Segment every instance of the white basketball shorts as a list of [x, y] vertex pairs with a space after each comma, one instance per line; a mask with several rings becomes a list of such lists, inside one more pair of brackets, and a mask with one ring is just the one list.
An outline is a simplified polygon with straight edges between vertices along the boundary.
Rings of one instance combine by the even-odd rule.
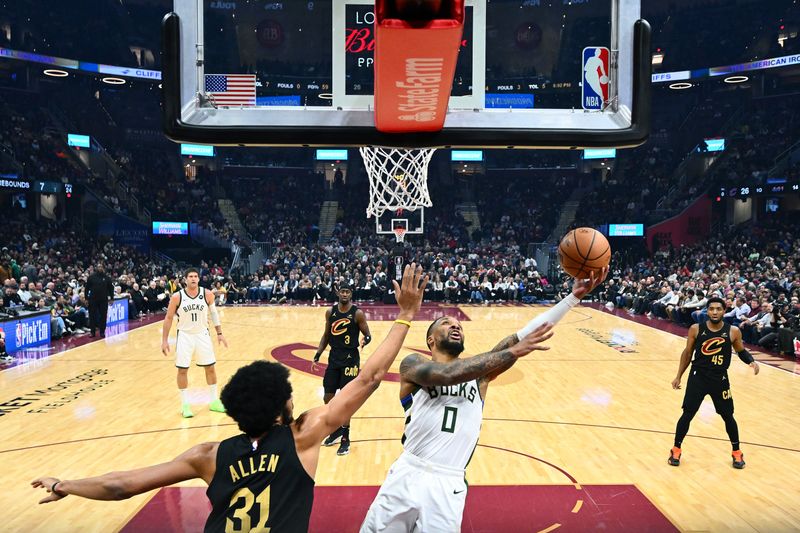
[[389, 533], [430, 532], [460, 533], [463, 513], [468, 488], [466, 483], [464, 470], [430, 463], [404, 451], [390, 469], [384, 482], [370, 508], [360, 530], [361, 533], [385, 532]]
[[197, 366], [209, 366], [215, 364], [216, 361], [211, 339], [208, 331], [200, 333], [189, 333], [178, 331], [176, 342], [176, 358], [175, 365], [179, 368], [189, 368], [194, 354]]

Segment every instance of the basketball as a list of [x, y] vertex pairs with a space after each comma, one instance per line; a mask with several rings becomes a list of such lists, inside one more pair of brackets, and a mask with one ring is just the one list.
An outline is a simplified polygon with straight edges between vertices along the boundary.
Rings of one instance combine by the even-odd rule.
[[406, 20], [430, 20], [436, 17], [440, 10], [442, 5], [442, 0], [395, 0], [395, 4], [399, 15]]
[[610, 246], [605, 236], [593, 228], [582, 227], [570, 231], [560, 242], [558, 250], [560, 263], [564, 271], [573, 277], [579, 279], [589, 278], [591, 272], [598, 272], [609, 265], [611, 256]]
[[605, 84], [609, 82], [609, 80], [608, 76], [604, 75], [602, 77], [601, 75], [599, 80], [601, 84]]

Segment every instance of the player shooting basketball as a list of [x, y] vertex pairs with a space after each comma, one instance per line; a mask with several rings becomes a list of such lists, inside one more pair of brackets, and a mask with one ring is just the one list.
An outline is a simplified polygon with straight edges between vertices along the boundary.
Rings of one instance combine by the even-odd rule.
[[482, 422], [482, 410], [489, 383], [514, 365], [519, 358], [535, 350], [549, 350], [541, 344], [552, 336], [552, 327], [609, 275], [607, 267], [597, 272], [592, 272], [589, 279], [575, 280], [571, 294], [547, 311], [534, 318], [523, 328], [499, 342], [490, 352], [463, 359], [458, 358], [464, 350], [465, 337], [460, 321], [448, 316], [435, 320], [428, 328], [426, 342], [432, 354], [431, 360], [416, 353], [409, 355], [401, 362], [400, 401], [406, 413], [406, 424], [402, 441], [405, 450], [391, 468], [361, 527], [361, 533], [383, 531], [460, 531], [467, 490], [465, 469], [476, 447]]

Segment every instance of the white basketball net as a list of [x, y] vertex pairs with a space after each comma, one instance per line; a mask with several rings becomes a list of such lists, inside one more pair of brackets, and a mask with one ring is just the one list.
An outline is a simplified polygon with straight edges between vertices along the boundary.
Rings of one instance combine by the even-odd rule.
[[432, 207], [427, 185], [427, 176], [428, 166], [435, 149], [404, 149], [380, 147], [361, 147], [360, 151], [368, 173], [370, 185], [370, 201], [366, 211], [368, 217], [379, 217], [387, 210], [405, 209], [413, 211], [420, 207]]

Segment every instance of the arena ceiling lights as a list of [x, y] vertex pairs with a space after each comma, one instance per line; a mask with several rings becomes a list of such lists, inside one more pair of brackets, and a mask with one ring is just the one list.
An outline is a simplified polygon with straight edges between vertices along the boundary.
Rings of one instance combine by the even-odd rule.
[[742, 83], [748, 81], [750, 77], [743, 75], [737, 75], [733, 76], [729, 76], [723, 80], [725, 83], [732, 84]]
[[122, 85], [126, 83], [126, 80], [122, 78], [116, 77], [105, 77], [101, 79], [104, 83], [112, 85]]
[[58, 69], [47, 69], [43, 70], [43, 74], [44, 74], [51, 77], [56, 77], [61, 78], [66, 77], [69, 75], [67, 71], [62, 70]]
[[693, 87], [693, 84], [688, 82], [676, 82], [678, 83], [673, 83], [669, 85], [669, 88], [673, 90], [684, 90]]

